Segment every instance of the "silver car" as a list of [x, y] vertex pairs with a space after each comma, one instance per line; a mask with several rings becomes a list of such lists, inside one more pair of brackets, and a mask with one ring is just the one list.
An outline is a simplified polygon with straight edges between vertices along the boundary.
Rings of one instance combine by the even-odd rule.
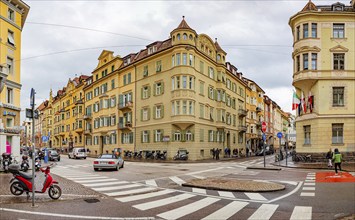
[[114, 154], [103, 154], [99, 156], [93, 163], [94, 170], [97, 171], [100, 169], [113, 169], [117, 171], [118, 170], [124, 167], [124, 160], [120, 157]]

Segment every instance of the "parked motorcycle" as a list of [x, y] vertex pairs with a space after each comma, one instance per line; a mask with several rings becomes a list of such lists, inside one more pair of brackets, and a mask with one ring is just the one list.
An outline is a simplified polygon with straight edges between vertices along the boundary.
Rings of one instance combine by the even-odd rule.
[[2, 163], [5, 173], [7, 173], [12, 162], [12, 159], [11, 154], [7, 153], [3, 153], [2, 156]]
[[22, 171], [27, 172], [29, 168], [29, 164], [28, 157], [27, 155], [23, 155], [22, 158], [21, 166], [21, 170], [24, 170]]
[[143, 153], [141, 149], [139, 152], [135, 152], [133, 157], [136, 159], [141, 159], [142, 157], [142, 153]]
[[[32, 175], [30, 175], [21, 171], [20, 172], [20, 167], [17, 165], [10, 165], [12, 166], [8, 169], [13, 175], [13, 177], [10, 182], [10, 190], [12, 194], [17, 196], [22, 195], [25, 191], [29, 199], [29, 193], [32, 192]], [[41, 174], [45, 176], [44, 181], [42, 185], [42, 189], [37, 190], [36, 188], [35, 192], [38, 193], [44, 193], [48, 190], [49, 197], [55, 200], [60, 198], [62, 191], [59, 185], [56, 185], [59, 183], [53, 179], [50, 174], [50, 167], [54, 164], [51, 164], [44, 169], [44, 168], [40, 168], [40, 169], [42, 173]], [[35, 180], [35, 182], [38, 177], [40, 179], [37, 175]]]
[[147, 151], [145, 155], [145, 158], [148, 159], [155, 159], [155, 151]]
[[173, 160], [188, 160], [188, 156], [189, 152], [185, 151], [181, 151], [179, 150], [175, 156], [174, 155]]
[[35, 162], [35, 171], [39, 171], [41, 167], [41, 161], [40, 157], [36, 157]]
[[160, 152], [162, 151], [159, 150], [156, 152], [155, 159], [160, 160], [166, 160], [167, 152], [167, 151]]

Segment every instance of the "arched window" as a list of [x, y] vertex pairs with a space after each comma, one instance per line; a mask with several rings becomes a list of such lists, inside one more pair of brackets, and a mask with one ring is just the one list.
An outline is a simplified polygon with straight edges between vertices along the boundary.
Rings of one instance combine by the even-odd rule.
[[221, 57], [220, 54], [217, 54], [217, 61], [220, 61]]
[[193, 40], [193, 37], [190, 33], [189, 38], [191, 40]]
[[187, 34], [185, 32], [183, 35], [183, 40], [187, 40]]
[[180, 34], [177, 34], [177, 40], [180, 40]]
[[172, 40], [175, 41], [175, 37], [174, 35]]

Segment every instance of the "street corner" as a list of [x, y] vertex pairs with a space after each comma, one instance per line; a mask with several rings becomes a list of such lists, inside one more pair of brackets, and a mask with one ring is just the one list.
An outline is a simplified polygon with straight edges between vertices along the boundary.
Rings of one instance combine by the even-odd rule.
[[340, 172], [337, 174], [334, 172], [319, 172], [317, 173], [316, 174], [316, 182], [321, 183], [331, 183], [338, 182], [336, 183], [343, 182], [355, 182], [355, 178], [351, 173], [345, 172]]

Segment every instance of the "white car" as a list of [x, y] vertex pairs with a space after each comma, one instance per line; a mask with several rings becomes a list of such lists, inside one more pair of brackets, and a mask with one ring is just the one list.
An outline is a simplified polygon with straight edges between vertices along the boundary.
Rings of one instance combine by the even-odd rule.
[[79, 159], [84, 158], [85, 160], [87, 156], [86, 153], [85, 148], [73, 148], [72, 151], [69, 152], [68, 155], [69, 158]]
[[95, 171], [98, 171], [99, 169], [103, 170], [104, 169], [113, 169], [117, 171], [118, 170], [124, 167], [124, 160], [120, 157], [114, 154], [101, 154], [93, 163], [93, 167]]

